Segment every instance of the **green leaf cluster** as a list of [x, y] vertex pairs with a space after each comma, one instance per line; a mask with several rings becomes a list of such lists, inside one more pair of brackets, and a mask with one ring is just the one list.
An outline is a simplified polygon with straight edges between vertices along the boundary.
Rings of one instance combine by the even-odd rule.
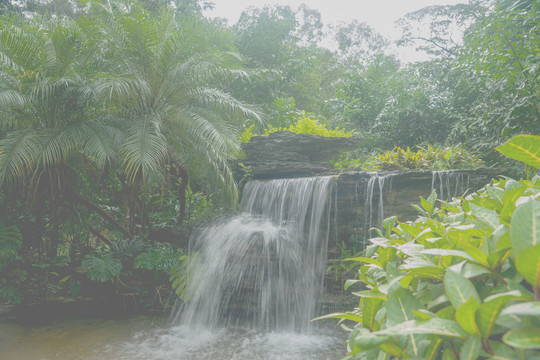
[[25, 273], [13, 266], [16, 261], [20, 259], [19, 252], [22, 246], [22, 236], [17, 227], [13, 225], [6, 225], [0, 221], [0, 298], [6, 303], [17, 303], [21, 302], [23, 298], [21, 293], [16, 284], [25, 277]]
[[252, 136], [267, 136], [272, 133], [279, 131], [289, 131], [298, 134], [307, 134], [325, 137], [343, 137], [347, 138], [351, 137], [355, 134], [354, 131], [343, 130], [338, 127], [332, 129], [318, 120], [311, 114], [301, 111], [299, 117], [294, 123], [287, 127], [275, 127], [271, 125], [261, 134], [255, 134], [253, 125], [247, 128], [240, 136], [242, 143], [248, 143]]
[[461, 145], [458, 144], [442, 148], [430, 145], [420, 147], [416, 152], [409, 147], [403, 148], [397, 146], [391, 150], [374, 155], [368, 156], [366, 160], [359, 158], [352, 158], [347, 154], [343, 154], [332, 162], [335, 168], [342, 170], [358, 167], [365, 171], [386, 171], [384, 170], [413, 171], [445, 170], [458, 169], [474, 169], [483, 167], [485, 164], [479, 155], [467, 149]]
[[92, 281], [105, 282], [111, 281], [118, 277], [122, 269], [122, 264], [120, 260], [114, 257], [114, 254], [110, 253], [105, 255], [90, 254], [84, 257], [82, 264], [83, 269], [87, 271], [87, 275]]
[[409, 171], [414, 170], [436, 170], [459, 169], [471, 169], [483, 167], [484, 163], [480, 156], [470, 151], [459, 145], [455, 145], [443, 148], [440, 148], [429, 145], [413, 152], [409, 147], [405, 148], [397, 147], [390, 151], [370, 157], [364, 164], [363, 169], [372, 171], [395, 170]]
[[[530, 359], [537, 357], [540, 343], [540, 177], [536, 176], [531, 180], [496, 179], [475, 194], [449, 202], [439, 201], [435, 191], [426, 199], [421, 198], [421, 204], [415, 206], [421, 215], [413, 222], [399, 222], [394, 216], [384, 222], [384, 234], [380, 229], [363, 256], [348, 260], [362, 264], [358, 271], [358, 280], [365, 285], [364, 289], [353, 293], [359, 300], [358, 307], [351, 312], [326, 315], [322, 317], [351, 320], [356, 324], [350, 330], [347, 359], [403, 359], [407, 358], [430, 359]], [[536, 136], [534, 148], [540, 148], [540, 140]], [[532, 166], [540, 167], [540, 161], [533, 161]], [[509, 144], [514, 144], [520, 140], [513, 139]], [[500, 148], [500, 152], [514, 151]]]

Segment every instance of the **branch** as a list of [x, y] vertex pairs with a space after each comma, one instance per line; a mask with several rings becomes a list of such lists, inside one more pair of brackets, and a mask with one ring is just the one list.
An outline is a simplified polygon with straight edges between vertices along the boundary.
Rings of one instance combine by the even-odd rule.
[[113, 225], [127, 237], [131, 239], [133, 237], [131, 233], [127, 230], [110, 214], [103, 209], [98, 205], [93, 203], [79, 194], [75, 192], [73, 192], [74, 197], [79, 203], [93, 211], [97, 212], [100, 216]]
[[94, 228], [90, 225], [88, 225], [88, 227], [91, 233], [93, 234], [100, 240], [107, 245], [112, 248], [112, 243], [96, 229]]

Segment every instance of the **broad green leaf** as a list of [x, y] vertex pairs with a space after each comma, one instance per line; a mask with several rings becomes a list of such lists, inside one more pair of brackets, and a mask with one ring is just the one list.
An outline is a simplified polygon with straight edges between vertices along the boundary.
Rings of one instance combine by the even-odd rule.
[[388, 354], [390, 354], [399, 359], [404, 357], [403, 356], [404, 352], [405, 354], [405, 349], [404, 349], [392, 339], [390, 338], [389, 340], [384, 343], [380, 345], [380, 349]]
[[472, 241], [485, 238], [486, 234], [486, 229], [461, 229], [453, 228], [448, 231], [448, 237], [452, 244], [457, 247], [460, 247], [464, 245], [470, 245]]
[[486, 189], [491, 198], [495, 199], [496, 200], [502, 205], [503, 201], [504, 190], [494, 186], [487, 186]]
[[481, 351], [482, 345], [480, 337], [476, 336], [471, 336], [465, 342], [462, 346], [460, 351], [460, 355], [459, 360], [474, 360], [478, 359]]
[[383, 343], [387, 341], [390, 337], [382, 335], [377, 335], [376, 333], [364, 332], [360, 332], [354, 336], [353, 341], [353, 348], [355, 353], [362, 352], [378, 346]]
[[345, 261], [352, 261], [368, 263], [374, 265], [383, 269], [383, 267], [380, 262], [375, 259], [370, 258], [366, 257], [357, 257], [355, 258], [349, 258], [342, 260]]
[[361, 283], [361, 281], [360, 280], [352, 279], [347, 279], [344, 285], [344, 290], [348, 290], [351, 286], [357, 283]]
[[437, 315], [430, 311], [424, 309], [420, 309], [418, 310], [412, 310], [413, 313], [415, 317], [419, 320], [429, 320], [429, 319], [437, 317]]
[[512, 249], [511, 248], [507, 248], [505, 249], [500, 249], [493, 252], [489, 254], [487, 260], [490, 268], [494, 270], [502, 266], [503, 263], [507, 260], [511, 253]]
[[343, 319], [350, 320], [354, 321], [358, 323], [362, 323], [362, 316], [354, 313], [334, 313], [328, 314], [312, 319], [312, 321], [314, 321], [326, 319]]
[[515, 297], [511, 296], [502, 296], [489, 301], [485, 302], [481, 304], [479, 309], [476, 311], [475, 318], [478, 328], [483, 338], [487, 339], [490, 335], [494, 325], [500, 314], [505, 305]]
[[460, 274], [451, 270], [448, 270], [445, 275], [444, 280], [444, 286], [446, 294], [453, 306], [457, 309], [472, 297], [480, 303], [480, 298], [472, 282]]
[[383, 220], [383, 227], [386, 231], [386, 236], [389, 237], [391, 233], [392, 228], [396, 225], [397, 221], [397, 217], [396, 216], [392, 216]]
[[423, 208], [426, 211], [429, 216], [432, 216], [433, 214], [433, 205], [422, 197], [420, 197], [421, 204]]
[[415, 204], [411, 204], [411, 205], [419, 214], [423, 216], [428, 217], [428, 213], [425, 211], [419, 206]]
[[435, 255], [444, 256], [454, 256], [466, 259], [467, 260], [474, 261], [474, 259], [468, 254], [464, 251], [460, 250], [442, 249], [438, 248], [433, 248], [435, 249], [429, 249], [423, 250], [422, 249], [421, 254]]
[[505, 343], [511, 346], [521, 349], [540, 349], [540, 328], [536, 327], [528, 327], [524, 328], [515, 329], [511, 330], [504, 335], [502, 339]]
[[537, 169], [540, 169], [540, 136], [532, 135], [519, 135], [514, 137], [502, 145], [495, 149], [504, 155], [512, 159], [520, 161]]
[[392, 262], [392, 261], [394, 257], [398, 250], [394, 247], [388, 247], [386, 248], [380, 248], [378, 251], [378, 258], [381, 265], [388, 271], [387, 267], [390, 262]]
[[420, 230], [419, 228], [406, 223], [401, 223], [399, 226], [406, 232], [412, 236], [414, 238], [421, 232], [421, 228]]
[[501, 312], [501, 315], [510, 315], [533, 316], [540, 316], [540, 301], [535, 301], [531, 302], [527, 302], [515, 304], [507, 307]]
[[441, 360], [460, 360], [458, 359], [457, 359], [455, 354], [452, 349], [448, 348], [446, 348], [443, 353], [442, 356]]
[[367, 290], [355, 292], [352, 292], [352, 294], [359, 297], [370, 298], [376, 298], [380, 299], [385, 300], [387, 299], [387, 295], [384, 293], [380, 291], [373, 289], [375, 290]]
[[416, 268], [410, 269], [408, 273], [409, 274], [413, 275], [414, 277], [425, 278], [435, 279], [438, 280], [442, 280], [444, 275], [444, 270], [440, 268], [429, 266], [431, 267], [426, 267]]
[[[454, 320], [455, 316], [455, 312], [456, 312], [453, 306], [449, 305], [441, 309], [436, 312], [437, 317], [448, 320]], [[445, 296], [442, 297], [446, 298]]]
[[461, 327], [468, 333], [472, 335], [475, 334], [480, 334], [476, 323], [475, 316], [476, 311], [479, 309], [480, 305], [478, 301], [472, 297], [471, 297], [456, 310], [455, 316], [456, 320]]
[[471, 246], [462, 246], [463, 250], [469, 254], [476, 262], [484, 266], [489, 267], [487, 256], [483, 251], [478, 248]]
[[518, 272], [524, 277], [526, 281], [530, 284], [536, 289], [540, 289], [540, 244], [535, 245], [535, 246], [528, 248], [517, 255], [515, 261], [516, 267]]
[[432, 190], [432, 191], [428, 198], [427, 199], [427, 203], [428, 201], [430, 205], [431, 204], [432, 207], [434, 207], [437, 200], [437, 194], [436, 190]]
[[365, 298], [363, 303], [362, 312], [362, 322], [363, 326], [371, 331], [375, 331], [379, 330], [379, 323], [375, 320], [375, 316], [382, 306], [383, 300], [376, 298]]
[[399, 282], [400, 286], [404, 288], [408, 288], [413, 280], [414, 280], [414, 276], [408, 274], [404, 276], [403, 276]]
[[470, 204], [471, 211], [474, 216], [479, 220], [481, 224], [486, 226], [493, 230], [494, 230], [498, 227], [500, 223], [498, 215], [496, 211], [488, 209], [478, 206], [474, 204]]
[[511, 229], [512, 245], [514, 249], [514, 254], [517, 255], [522, 251], [532, 246], [540, 244], [540, 201], [530, 198], [519, 206], [517, 208], [512, 216], [511, 223]]
[[387, 313], [387, 322], [389, 326], [395, 325], [406, 321], [415, 319], [412, 310], [417, 310], [422, 308], [422, 304], [407, 290], [400, 287], [394, 291], [390, 292], [388, 295], [388, 299], [385, 305]]
[[465, 338], [469, 336], [455, 321], [437, 318], [435, 318], [425, 321], [417, 320], [407, 321], [378, 332], [378, 334], [385, 335], [396, 335], [419, 334], [428, 334], [452, 337]]
[[444, 339], [443, 337], [437, 336], [431, 336], [427, 338], [431, 338], [431, 342], [424, 355], [425, 358], [429, 360], [435, 359], [438, 354], [438, 351], [440, 346]]
[[510, 225], [512, 215], [516, 208], [516, 204], [515, 203], [517, 199], [523, 195], [526, 190], [526, 186], [522, 186], [508, 190], [506, 190], [503, 196], [503, 207], [500, 213], [500, 218], [504, 224]]

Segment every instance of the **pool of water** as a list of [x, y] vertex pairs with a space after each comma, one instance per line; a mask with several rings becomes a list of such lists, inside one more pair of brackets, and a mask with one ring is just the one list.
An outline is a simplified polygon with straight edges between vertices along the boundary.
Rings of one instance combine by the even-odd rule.
[[130, 318], [112, 320], [94, 319], [66, 319], [45, 325], [36, 326], [5, 321], [0, 322], [0, 359], [36, 360], [199, 360], [338, 360], [345, 356], [345, 333], [338, 329], [321, 329], [309, 334], [273, 332], [265, 333], [237, 328], [206, 329], [171, 325], [169, 319], [156, 317], [139, 316]]

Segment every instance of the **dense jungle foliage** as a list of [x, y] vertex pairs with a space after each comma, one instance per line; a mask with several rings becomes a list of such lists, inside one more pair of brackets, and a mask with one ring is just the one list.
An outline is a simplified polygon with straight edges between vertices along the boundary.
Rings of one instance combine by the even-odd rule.
[[[474, 194], [442, 202], [435, 191], [426, 199], [420, 198], [421, 206], [415, 205], [419, 215], [415, 221], [401, 222], [394, 217], [387, 218], [362, 255], [345, 261], [363, 264], [358, 269], [357, 278], [346, 282], [346, 288], [362, 284], [360, 291], [353, 292], [359, 299], [359, 307], [350, 312], [326, 315], [321, 318], [337, 318], [353, 322], [348, 342], [348, 356], [344, 359], [400, 359], [413, 358], [430, 359], [537, 359], [540, 346], [540, 175], [527, 180], [496, 179]], [[497, 148], [502, 153], [540, 170], [540, 136], [520, 135]]]
[[[363, 163], [392, 150], [413, 152], [420, 148], [435, 154], [446, 149], [481, 163], [521, 168], [506, 161], [492, 149], [518, 133], [540, 134], [539, 3], [531, 0], [475, 0], [452, 6], [431, 6], [405, 16], [399, 23], [403, 36], [398, 45], [414, 45], [427, 56], [425, 62], [403, 63], [392, 53], [394, 45], [363, 23], [339, 24], [329, 29], [322, 24], [319, 12], [304, 5], [295, 10], [285, 5], [246, 10], [236, 24], [229, 25], [222, 19], [205, 19], [203, 12], [212, 2], [196, 0], [154, 1], [142, 0], [84, 1], [48, 0], [0, 1], [0, 293], [2, 301], [15, 304], [26, 298], [69, 293], [77, 297], [91, 292], [88, 279], [105, 284], [116, 292], [141, 290], [132, 280], [146, 278], [158, 289], [169, 281], [170, 272], [179, 280], [184, 244], [163, 242], [158, 234], [170, 228], [185, 229], [235, 206], [239, 192], [230, 166], [248, 137], [281, 129], [325, 135], [360, 136], [366, 140], [353, 154], [343, 155], [342, 161]], [[336, 43], [335, 51], [322, 45], [330, 39]], [[462, 42], [452, 36], [457, 29], [464, 34]], [[445, 168], [444, 158], [431, 167]], [[382, 162], [391, 163], [396, 156], [389, 154]]]

